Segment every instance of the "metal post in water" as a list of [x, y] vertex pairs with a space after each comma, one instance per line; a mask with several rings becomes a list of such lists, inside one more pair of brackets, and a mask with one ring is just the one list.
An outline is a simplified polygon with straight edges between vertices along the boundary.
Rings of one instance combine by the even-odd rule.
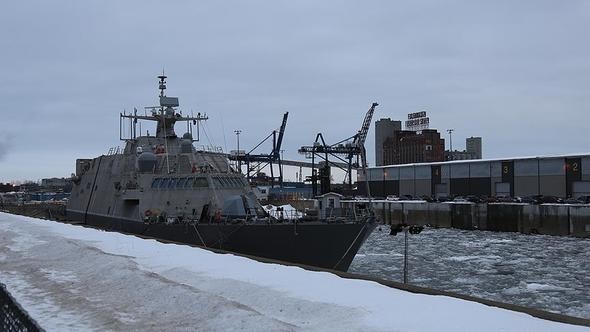
[[404, 227], [404, 263], [403, 280], [404, 284], [407, 284], [408, 280], [408, 227]]

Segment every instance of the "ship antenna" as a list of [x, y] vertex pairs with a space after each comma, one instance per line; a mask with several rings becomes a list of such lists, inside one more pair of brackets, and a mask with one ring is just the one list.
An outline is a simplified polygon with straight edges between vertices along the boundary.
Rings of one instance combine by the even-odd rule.
[[159, 83], [160, 97], [162, 97], [165, 95], [164, 90], [166, 90], [166, 80], [167, 76], [165, 76], [164, 71], [163, 69], [162, 74], [163, 75], [158, 76], [159, 80], [160, 80]]
[[[167, 141], [168, 139], [166, 133], [166, 121], [165, 117], [166, 117], [163, 104], [160, 108], [161, 111], [162, 121], [164, 133], [164, 140], [166, 152], [166, 157], [167, 173], [170, 174], [169, 159], [169, 154]], [[165, 74], [163, 68], [162, 75], [158, 76], [159, 80], [159, 83], [160, 97], [164, 97], [165, 95], [164, 91], [166, 88], [166, 80], [167, 76]]]

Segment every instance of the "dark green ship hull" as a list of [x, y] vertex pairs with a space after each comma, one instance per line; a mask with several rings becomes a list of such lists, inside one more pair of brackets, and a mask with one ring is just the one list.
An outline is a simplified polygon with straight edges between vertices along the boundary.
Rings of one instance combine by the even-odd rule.
[[104, 215], [88, 214], [67, 210], [68, 220], [75, 221], [84, 221], [87, 225], [106, 230], [115, 231], [200, 246], [206, 248], [212, 248], [249, 255], [300, 264], [344, 271], [348, 269], [358, 250], [375, 227], [375, 222], [365, 222], [329, 223], [317, 221], [313, 222], [283, 223], [212, 223], [202, 224], [180, 223], [175, 224], [157, 223], [147, 223]]

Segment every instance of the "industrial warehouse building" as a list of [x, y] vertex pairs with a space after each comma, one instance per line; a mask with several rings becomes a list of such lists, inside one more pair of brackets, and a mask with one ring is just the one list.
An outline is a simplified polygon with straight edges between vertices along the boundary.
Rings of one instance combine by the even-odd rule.
[[[371, 195], [375, 197], [384, 197], [390, 195], [407, 195], [418, 196], [427, 195], [432, 197], [473, 195], [482, 196], [520, 196], [543, 195], [562, 197], [578, 197], [584, 195], [590, 195], [590, 154], [541, 157], [527, 157], [508, 159], [469, 160], [385, 166], [369, 168], [367, 174]], [[360, 195], [366, 195], [363, 175], [359, 172], [358, 187]]]

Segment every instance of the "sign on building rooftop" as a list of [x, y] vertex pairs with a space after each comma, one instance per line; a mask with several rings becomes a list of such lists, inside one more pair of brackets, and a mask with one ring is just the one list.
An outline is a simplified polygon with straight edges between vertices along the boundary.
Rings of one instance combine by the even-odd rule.
[[420, 111], [422, 112], [417, 112], [408, 114], [408, 120], [405, 121], [405, 124], [406, 130], [419, 131], [430, 128], [429, 127], [429, 117], [427, 117], [426, 111]]

